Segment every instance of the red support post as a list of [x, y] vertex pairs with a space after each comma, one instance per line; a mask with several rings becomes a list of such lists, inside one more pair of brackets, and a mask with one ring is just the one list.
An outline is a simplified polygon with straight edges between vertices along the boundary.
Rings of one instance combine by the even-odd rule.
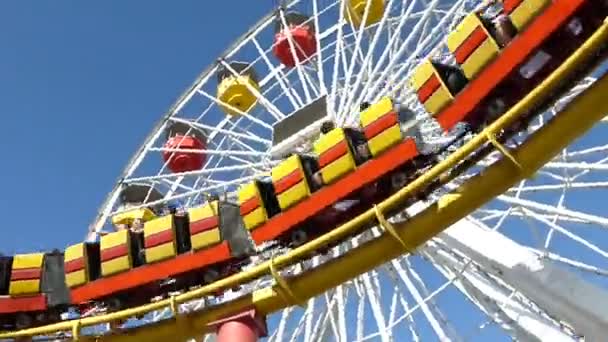
[[218, 320], [209, 324], [211, 327], [216, 329], [217, 335], [217, 342], [257, 342], [260, 337], [267, 337], [267, 329], [265, 317], [263, 317], [254, 309], [252, 309], [247, 311]]

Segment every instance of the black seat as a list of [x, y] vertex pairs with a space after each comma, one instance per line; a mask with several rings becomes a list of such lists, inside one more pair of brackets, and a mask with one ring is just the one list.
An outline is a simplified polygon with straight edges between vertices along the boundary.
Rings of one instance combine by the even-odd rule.
[[64, 262], [64, 254], [58, 250], [54, 250], [53, 252], [45, 254], [44, 258], [43, 269], [41, 280], [41, 292], [46, 294], [47, 305], [52, 308], [64, 308], [70, 305], [70, 294], [66, 285]]
[[259, 180], [255, 180], [256, 184], [261, 195], [262, 200], [267, 212], [267, 216], [270, 218], [281, 212], [281, 210], [277, 199], [275, 195], [275, 190], [271, 180], [257, 179]]
[[433, 61], [433, 64], [437, 70], [442, 80], [445, 80], [445, 84], [453, 96], [458, 93], [467, 85], [468, 81], [462, 70], [458, 67], [437, 62]]
[[100, 278], [101, 274], [101, 266], [100, 251], [100, 247], [99, 242], [86, 242], [85, 247], [87, 252], [88, 260], [89, 272], [89, 276], [90, 282]]
[[174, 210], [171, 212], [174, 216], [174, 221], [176, 238], [177, 250], [177, 254], [182, 254], [191, 250], [191, 242], [189, 228], [189, 219], [187, 215], [183, 214], [179, 214]]
[[133, 267], [137, 267], [141, 266], [145, 264], [145, 255], [144, 232], [137, 232], [129, 231], [131, 242], [130, 251], [133, 263]]
[[0, 295], [8, 295], [10, 281], [12, 269], [12, 265], [13, 257], [9, 256], [0, 256]]
[[240, 206], [235, 203], [233, 203], [226, 201], [218, 201], [219, 217], [219, 223], [222, 239], [228, 241], [230, 247], [231, 255], [235, 257], [244, 257], [255, 253], [255, 247], [250, 239], [244, 224], [243, 218], [240, 213]]
[[310, 187], [310, 192], [314, 192], [318, 190], [322, 187], [313, 181], [313, 175], [319, 171], [319, 166], [317, 158], [315, 156], [307, 154], [300, 154], [303, 169], [304, 169], [305, 176]]
[[[353, 152], [355, 163], [357, 166], [362, 164], [369, 159], [370, 153], [367, 144], [367, 140], [364, 133], [360, 130], [352, 128], [344, 128], [345, 135], [351, 150]], [[359, 146], [363, 146], [367, 151], [367, 156], [363, 155], [359, 152]]]

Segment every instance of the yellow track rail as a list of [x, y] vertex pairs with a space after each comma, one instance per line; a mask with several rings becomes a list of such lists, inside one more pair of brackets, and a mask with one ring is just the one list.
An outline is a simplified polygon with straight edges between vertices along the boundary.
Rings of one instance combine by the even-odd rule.
[[[561, 150], [603, 118], [608, 111], [608, 103], [603, 97], [608, 90], [608, 76], [604, 76], [567, 106], [558, 116], [537, 132], [524, 144], [515, 150], [509, 152], [511, 158], [504, 158], [486, 169], [482, 174], [469, 180], [466, 184], [441, 198], [438, 202], [407, 222], [386, 228], [395, 234], [386, 234], [353, 250], [338, 258], [294, 278], [282, 281], [276, 286], [259, 290], [231, 302], [199, 312], [126, 331], [121, 334], [95, 338], [81, 337], [80, 340], [97, 340], [120, 341], [136, 337], [148, 341], [183, 340], [200, 335], [208, 330], [207, 324], [225, 315], [254, 305], [261, 313], [270, 313], [295, 304], [294, 299], [306, 300], [357, 276], [418, 246], [510, 187], [516, 182], [531, 175]], [[380, 204], [325, 235], [275, 259], [273, 263], [267, 262], [246, 271], [193, 291], [158, 302], [101, 316], [63, 322], [42, 327], [0, 334], [0, 339], [24, 336], [47, 335], [62, 331], [72, 331], [77, 339], [80, 328], [126, 318], [169, 307], [175, 309], [178, 304], [208, 295], [221, 288], [229, 288], [249, 281], [301, 260], [317, 249], [347, 236], [361, 226], [376, 219], [376, 214], [398, 207], [413, 193], [428, 184], [485, 143], [493, 140], [494, 134], [549, 97], [562, 80], [573, 74], [579, 65], [585, 64], [608, 39], [608, 25], [606, 21], [590, 39], [538, 87], [483, 132], [424, 175]]]

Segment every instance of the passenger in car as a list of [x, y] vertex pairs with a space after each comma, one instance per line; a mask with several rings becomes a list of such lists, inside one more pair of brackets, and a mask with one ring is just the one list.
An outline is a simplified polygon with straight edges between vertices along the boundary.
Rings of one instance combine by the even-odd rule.
[[335, 123], [332, 121], [326, 121], [322, 123], [320, 130], [321, 135], [324, 135], [335, 129]]
[[[357, 165], [361, 164], [370, 158], [371, 154], [367, 146], [367, 142], [363, 133], [360, 129], [351, 127], [345, 127], [344, 131], [353, 146], [355, 160]], [[326, 121], [322, 123], [320, 130], [320, 135], [325, 135], [337, 127], [333, 121]], [[313, 174], [312, 181], [314, 182], [313, 187], [319, 188], [324, 185], [322, 178], [321, 173], [318, 171]]]
[[507, 14], [501, 13], [492, 20], [493, 34], [498, 44], [503, 48], [507, 46], [513, 39], [517, 35], [517, 31]]
[[[367, 141], [363, 133], [359, 128], [349, 127], [344, 128], [345, 133], [353, 146], [355, 159], [357, 166], [370, 158], [371, 154], [367, 145]], [[356, 197], [348, 198], [337, 202], [332, 205], [333, 210], [337, 212], [343, 212], [348, 210], [355, 205], [359, 203], [361, 200], [358, 196]], [[327, 134], [336, 127], [335, 123], [332, 121], [326, 121], [321, 125], [320, 132], [321, 135]], [[318, 171], [313, 174], [312, 181], [314, 182], [313, 186], [320, 189], [324, 184], [321, 173], [322, 172]]]

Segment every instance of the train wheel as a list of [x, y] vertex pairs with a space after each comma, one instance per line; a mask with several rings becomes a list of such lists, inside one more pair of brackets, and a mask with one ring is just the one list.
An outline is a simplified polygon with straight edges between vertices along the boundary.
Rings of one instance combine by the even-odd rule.
[[107, 300], [106, 299], [105, 304], [109, 312], [110, 311], [111, 312], [120, 310], [122, 308], [123, 304], [122, 300], [118, 298], [111, 298]]
[[15, 325], [17, 329], [22, 329], [30, 327], [33, 325], [33, 321], [32, 316], [26, 313], [18, 313], [15, 318]]
[[503, 99], [499, 98], [497, 98], [490, 102], [490, 103], [487, 108], [487, 115], [485, 124], [487, 125], [495, 120], [500, 116], [506, 111], [506, 104]]
[[391, 176], [391, 185], [393, 189], [394, 190], [398, 190], [404, 187], [408, 182], [408, 178], [406, 174], [402, 172], [397, 172], [392, 175]]
[[220, 274], [217, 270], [213, 268], [208, 268], [210, 269], [205, 270], [203, 274], [203, 280], [205, 284], [209, 284], [214, 282], [220, 278]]
[[109, 324], [110, 330], [117, 330], [119, 329], [125, 324], [126, 320], [121, 319], [119, 320], [111, 321]]
[[34, 316], [36, 323], [41, 324], [45, 323], [45, 322], [49, 321], [49, 314], [48, 314], [44, 312], [39, 312], [41, 313], [38, 313]]
[[305, 230], [299, 229], [295, 229], [290, 235], [290, 244], [294, 247], [296, 247], [300, 246], [308, 241], [308, 235]]

